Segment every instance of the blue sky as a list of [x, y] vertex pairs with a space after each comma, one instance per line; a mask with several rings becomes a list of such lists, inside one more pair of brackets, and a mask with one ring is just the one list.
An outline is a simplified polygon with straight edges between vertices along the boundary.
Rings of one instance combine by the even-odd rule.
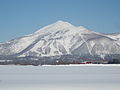
[[32, 33], [38, 29], [44, 26], [55, 22], [59, 20], [62, 20], [67, 21], [71, 23], [76, 26], [84, 26], [87, 28], [97, 32], [106, 33], [120, 33], [120, 0], [0, 0], [0, 42], [12, 39]]

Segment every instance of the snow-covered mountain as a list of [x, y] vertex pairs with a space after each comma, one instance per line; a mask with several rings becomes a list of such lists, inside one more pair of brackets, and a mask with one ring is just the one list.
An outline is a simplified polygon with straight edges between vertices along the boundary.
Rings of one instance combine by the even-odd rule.
[[0, 55], [3, 56], [15, 56], [19, 57], [30, 56], [48, 56], [65, 55], [69, 54], [74, 55], [78, 55], [82, 56], [87, 55], [95, 56], [95, 55], [99, 56], [103, 58], [107, 55], [116, 54], [120, 54], [120, 34], [112, 34], [108, 35], [91, 31], [86, 28], [82, 26], [77, 27], [67, 22], [62, 21], [58, 21], [54, 23], [45, 27], [37, 31], [32, 34], [21, 37], [4, 43], [0, 43]]

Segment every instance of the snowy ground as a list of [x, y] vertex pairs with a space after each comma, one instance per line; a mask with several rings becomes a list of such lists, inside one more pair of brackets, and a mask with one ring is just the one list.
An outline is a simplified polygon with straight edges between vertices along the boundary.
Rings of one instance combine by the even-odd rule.
[[82, 65], [60, 66], [16, 66], [12, 65], [6, 66], [0, 65], [0, 90], [119, 90], [120, 86], [120, 65]]

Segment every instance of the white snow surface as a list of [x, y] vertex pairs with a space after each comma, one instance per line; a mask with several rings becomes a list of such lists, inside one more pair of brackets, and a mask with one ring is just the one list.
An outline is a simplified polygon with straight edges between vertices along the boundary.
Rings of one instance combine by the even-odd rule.
[[51, 65], [43, 66], [24, 66], [6, 65], [0, 65], [0, 90], [119, 90], [120, 86], [120, 65], [114, 65], [116, 64], [110, 65], [110, 64], [105, 65], [101, 64], [102, 65], [96, 65], [91, 64], [87, 65], [67, 65], [54, 66], [56, 65], [50, 66]]

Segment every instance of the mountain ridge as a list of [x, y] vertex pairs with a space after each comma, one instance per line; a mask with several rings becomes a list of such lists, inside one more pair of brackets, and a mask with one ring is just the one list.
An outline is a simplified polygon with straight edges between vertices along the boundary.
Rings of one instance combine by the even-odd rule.
[[96, 56], [96, 55], [104, 59], [106, 55], [113, 54], [120, 54], [120, 34], [114, 35], [108, 35], [92, 31], [82, 26], [79, 26], [77, 27], [67, 22], [62, 21], [58, 21], [54, 23], [44, 27], [31, 34], [25, 36], [12, 40], [8, 41], [4, 43], [0, 43], [0, 55], [9, 56], [25, 57], [26, 56], [35, 56], [39, 57], [44, 56], [50, 56], [63, 55], [67, 55], [69, 54], [74, 55], [78, 55], [82, 56], [87, 55]]

